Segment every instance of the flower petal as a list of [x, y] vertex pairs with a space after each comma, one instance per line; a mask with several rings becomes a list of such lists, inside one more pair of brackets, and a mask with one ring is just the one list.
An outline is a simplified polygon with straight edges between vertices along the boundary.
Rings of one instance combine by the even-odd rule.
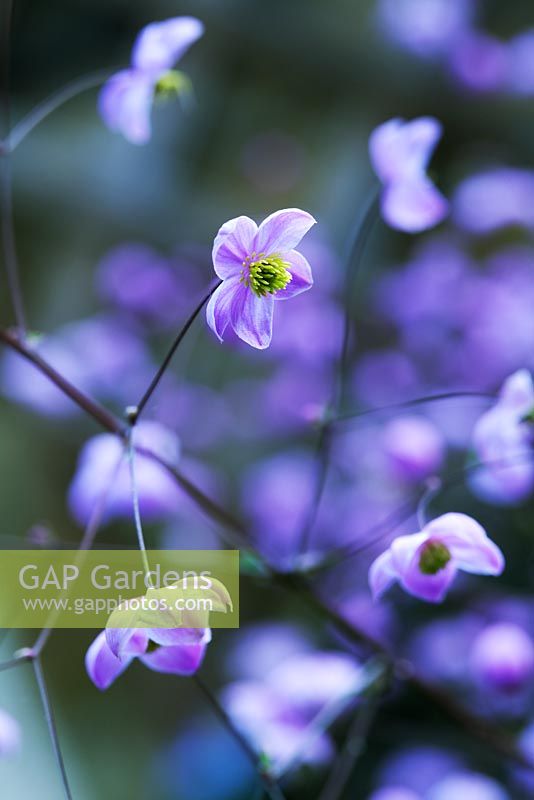
[[275, 296], [276, 299], [284, 300], [295, 296], [311, 288], [313, 284], [313, 279], [310, 265], [305, 257], [294, 249], [288, 253], [284, 254], [284, 259], [288, 261], [290, 265], [290, 271], [292, 278], [290, 282], [285, 289], [278, 291]]
[[105, 632], [106, 642], [113, 655], [121, 660], [126, 657], [139, 655], [145, 651], [148, 645], [148, 632], [146, 629], [134, 628], [106, 628]]
[[292, 250], [297, 246], [308, 231], [317, 221], [308, 213], [299, 209], [285, 209], [272, 214], [263, 221], [259, 228], [254, 245], [254, 250], [258, 253], [264, 253], [265, 255], [284, 254]]
[[448, 513], [434, 520], [426, 526], [425, 530], [429, 535], [438, 539], [448, 548], [457, 567], [467, 572], [476, 574], [499, 575], [504, 569], [505, 563], [503, 554], [496, 544], [491, 541], [480, 524], [467, 515], [459, 513]]
[[394, 568], [390, 551], [389, 549], [375, 559], [369, 570], [369, 583], [374, 600], [378, 599], [398, 578], [397, 572]]
[[420, 232], [433, 227], [443, 220], [449, 211], [449, 204], [445, 198], [432, 183], [425, 176], [407, 181], [401, 181], [388, 185], [383, 192], [381, 202], [382, 216], [391, 227], [410, 233]]
[[204, 31], [204, 27], [200, 20], [192, 17], [185, 16], [170, 19], [162, 22], [152, 23], [146, 26], [139, 34], [134, 44], [132, 55], [132, 63], [138, 70], [159, 72], [170, 70], [193, 43], [201, 37]]
[[376, 128], [370, 136], [369, 145], [370, 158], [374, 169], [381, 182], [388, 184], [422, 176], [425, 171], [434, 149], [442, 134], [442, 126], [437, 119], [430, 117], [422, 117], [409, 122], [405, 122], [398, 118], [390, 120]]
[[140, 660], [149, 668], [158, 672], [176, 674], [185, 676], [194, 674], [200, 666], [204, 657], [206, 646], [205, 642], [197, 644], [184, 644], [172, 646], [162, 646], [151, 652], [140, 656]]
[[136, 144], [144, 144], [150, 139], [151, 133], [150, 113], [152, 108], [154, 89], [154, 80], [151, 76], [135, 70], [125, 70], [116, 74], [105, 83], [100, 93], [98, 103], [101, 116], [107, 126], [112, 130], [120, 133], [130, 142]]
[[226, 329], [231, 322], [231, 311], [233, 303], [238, 299], [240, 293], [244, 293], [248, 291], [240, 282], [239, 278], [235, 277], [224, 281], [216, 290], [212, 295], [207, 306], [206, 313], [207, 323], [217, 336], [222, 343], [223, 336]]
[[105, 690], [114, 682], [117, 677], [125, 671], [131, 662], [132, 656], [122, 659], [120, 659], [114, 655], [107, 643], [105, 631], [102, 631], [93, 642], [87, 651], [85, 659], [85, 664], [88, 675], [96, 687], [101, 690]]
[[254, 242], [258, 229], [256, 223], [247, 216], [240, 216], [225, 223], [220, 229], [215, 239], [212, 254], [215, 272], [221, 280], [241, 274], [244, 259], [254, 251]]
[[211, 641], [211, 630], [207, 628], [157, 628], [155, 629], [150, 629], [149, 634], [151, 640], [160, 645], [168, 646], [187, 645], [206, 644]]
[[[456, 575], [457, 570], [456, 565], [452, 559], [446, 566], [433, 575], [423, 574], [419, 568], [420, 550], [414, 556], [410, 565], [403, 573], [400, 578], [403, 588], [411, 594], [428, 602], [438, 603], [443, 600]], [[425, 546], [424, 542], [421, 547]]]
[[246, 289], [236, 296], [231, 308], [232, 326], [238, 337], [251, 346], [260, 349], [268, 348], [272, 338], [272, 327], [274, 304], [274, 298], [271, 294], [264, 297], [257, 297], [250, 289]]

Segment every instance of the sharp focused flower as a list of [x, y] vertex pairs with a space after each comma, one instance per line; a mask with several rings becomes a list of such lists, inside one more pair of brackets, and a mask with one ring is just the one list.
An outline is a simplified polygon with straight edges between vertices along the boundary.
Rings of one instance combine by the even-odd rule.
[[479, 460], [485, 462], [483, 467], [474, 474], [470, 484], [476, 494], [497, 503], [514, 503], [528, 496], [534, 488], [534, 453], [531, 448], [534, 441], [534, 425], [527, 419], [534, 411], [534, 386], [530, 373], [526, 370], [520, 370], [508, 378], [503, 385], [498, 402], [479, 419], [473, 434], [473, 444]]
[[369, 572], [369, 583], [375, 599], [385, 592], [395, 581], [399, 582], [404, 590], [413, 595], [429, 602], [442, 602], [458, 571], [487, 575], [500, 575], [504, 568], [504, 557], [499, 548], [490, 540], [482, 527], [472, 517], [459, 513], [448, 513], [428, 523], [421, 532], [396, 538], [387, 550], [374, 561]]
[[211, 629], [164, 628], [148, 629], [115, 629], [109, 628], [100, 633], [90, 646], [86, 654], [85, 663], [88, 675], [97, 688], [105, 691], [136, 657], [146, 666], [154, 671], [185, 676], [194, 674], [201, 665], [207, 645], [211, 639]]
[[286, 300], [311, 288], [313, 281], [310, 265], [303, 255], [295, 249], [309, 229], [315, 224], [314, 218], [307, 212], [297, 209], [286, 209], [274, 213], [265, 219], [259, 227], [250, 218], [243, 216], [230, 220], [221, 227], [215, 240], [213, 250], [213, 261], [215, 272], [223, 282], [213, 294], [207, 307], [207, 323], [222, 342], [225, 330], [230, 326], [239, 338], [254, 348], [266, 349], [271, 342], [274, 300]]
[[449, 206], [447, 201], [426, 175], [428, 163], [442, 133], [442, 125], [433, 117], [422, 117], [409, 122], [397, 118], [390, 120], [376, 128], [371, 135], [369, 143], [370, 156], [373, 168], [384, 187], [381, 199], [382, 216], [390, 226], [407, 232], [414, 233], [433, 227], [443, 220], [448, 212]]
[[155, 96], [170, 96], [179, 94], [188, 84], [187, 77], [172, 68], [195, 41], [203, 34], [204, 26], [198, 19], [191, 17], [176, 17], [163, 22], [151, 23], [140, 32], [133, 47], [131, 67], [120, 71], [111, 77], [102, 88], [99, 98], [99, 110], [104, 121], [111, 130], [119, 132], [132, 143], [143, 144], [149, 140], [151, 134], [150, 113]]

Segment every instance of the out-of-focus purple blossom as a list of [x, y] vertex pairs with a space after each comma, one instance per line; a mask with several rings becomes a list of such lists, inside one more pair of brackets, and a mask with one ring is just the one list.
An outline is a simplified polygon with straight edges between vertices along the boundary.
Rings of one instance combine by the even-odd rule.
[[430, 788], [424, 800], [510, 800], [509, 795], [500, 784], [487, 776], [471, 772], [461, 772], [449, 775]]
[[21, 745], [22, 736], [20, 727], [18, 723], [9, 713], [0, 708], [0, 758], [11, 757], [19, 752]]
[[498, 401], [495, 406], [483, 415], [476, 425], [473, 436], [473, 444], [479, 461], [485, 465], [476, 471], [469, 482], [476, 494], [491, 502], [500, 504], [515, 503], [530, 495], [534, 487], [534, 454], [532, 447], [534, 440], [533, 425], [525, 419], [534, 409], [534, 385], [528, 370], [520, 370], [508, 378], [503, 385]]
[[454, 753], [429, 745], [411, 746], [401, 749], [390, 756], [380, 771], [380, 782], [383, 786], [404, 787], [424, 797], [429, 789], [440, 780], [449, 774], [463, 768], [462, 760]]
[[369, 352], [359, 359], [354, 370], [353, 379], [353, 391], [357, 400], [371, 407], [391, 404], [415, 398], [424, 391], [424, 386], [416, 366], [408, 356], [399, 350], [389, 349]]
[[[137, 395], [151, 373], [151, 364], [147, 350], [137, 334], [126, 325], [110, 317], [101, 316], [68, 324], [49, 336], [42, 337], [35, 345], [36, 350], [59, 372], [81, 389], [89, 394], [104, 398], [127, 402], [128, 397]], [[64, 417], [79, 413], [78, 407], [30, 364], [16, 354], [6, 353], [2, 363], [2, 380], [3, 392], [14, 401], [22, 403], [43, 414], [56, 417]]]
[[471, 24], [474, 7], [472, 0], [380, 0], [378, 5], [379, 21], [386, 34], [394, 41], [404, 48], [420, 56], [426, 57], [441, 56]]
[[[100, 434], [89, 440], [81, 451], [74, 477], [69, 488], [68, 499], [70, 510], [81, 525], [86, 524], [98, 503], [107, 495], [106, 519], [121, 517], [132, 518], [132, 495], [129, 469], [124, 453], [124, 447], [119, 438], [111, 434]], [[141, 513], [146, 520], [160, 518], [176, 512], [180, 506], [182, 495], [176, 483], [165, 469], [147, 456], [136, 454], [136, 475]], [[177, 465], [180, 454], [180, 443], [173, 432], [152, 421], [142, 421], [134, 428], [134, 444], [155, 453], [171, 465]]]
[[386, 645], [391, 641], [394, 635], [396, 621], [392, 609], [385, 603], [378, 604], [374, 603], [367, 592], [362, 591], [354, 593], [337, 605], [338, 612], [349, 622], [353, 624], [374, 640]]
[[167, 374], [160, 385], [158, 394], [151, 403], [152, 412], [159, 422], [176, 431], [185, 449], [189, 449], [191, 452], [205, 450], [221, 442], [232, 431], [233, 419], [232, 411], [223, 395], [207, 386], [180, 381]]
[[104, 85], [99, 96], [99, 111], [105, 123], [111, 130], [121, 133], [126, 139], [135, 144], [144, 144], [150, 139], [151, 133], [150, 115], [155, 95], [160, 94], [178, 93], [183, 86], [183, 76], [172, 69], [193, 43], [202, 36], [205, 27], [198, 19], [191, 17], [176, 17], [169, 20], [148, 24], [139, 34], [133, 46], [131, 67], [115, 74]]
[[509, 90], [520, 95], [526, 96], [530, 96], [534, 94], [534, 30], [530, 29], [521, 33], [509, 41], [507, 47], [507, 59], [508, 63], [507, 86]]
[[251, 346], [260, 349], [266, 349], [271, 342], [274, 305], [274, 300], [286, 300], [310, 289], [313, 283], [311, 268], [304, 256], [295, 249], [309, 229], [315, 224], [314, 218], [308, 213], [298, 209], [285, 209], [272, 214], [263, 221], [259, 227], [250, 218], [243, 216], [229, 221], [222, 226], [215, 240], [213, 250], [213, 261], [215, 272], [222, 282], [210, 299], [206, 311], [208, 324], [221, 342], [227, 327], [232, 328], [237, 336]]
[[334, 300], [320, 295], [315, 291], [298, 298], [295, 303], [278, 305], [276, 309], [276, 320], [277, 334], [272, 345], [272, 354], [277, 357], [295, 357], [313, 365], [332, 360], [340, 350], [343, 332], [343, 315], [340, 307]]
[[483, 628], [483, 621], [478, 615], [470, 613], [459, 616], [435, 620], [419, 629], [412, 638], [409, 645], [409, 656], [415, 664], [419, 674], [430, 680], [460, 685], [466, 683], [469, 673], [469, 652], [475, 638]]
[[390, 786], [392, 787], [384, 787], [373, 793], [367, 800], [422, 800], [420, 795], [407, 788]]
[[369, 573], [369, 581], [374, 598], [379, 598], [395, 581], [399, 582], [405, 591], [428, 602], [442, 602], [458, 571], [486, 575], [500, 575], [504, 568], [504, 558], [501, 551], [487, 536], [483, 528], [473, 519], [465, 514], [448, 513], [433, 520], [419, 533], [397, 537], [386, 551], [372, 563]]
[[399, 119], [392, 119], [376, 128], [371, 135], [369, 142], [370, 157], [374, 170], [384, 187], [381, 196], [381, 205], [382, 215], [390, 226], [411, 233], [419, 232], [435, 226], [445, 218], [449, 209], [448, 203], [427, 176], [426, 171], [433, 152], [442, 134], [442, 127], [438, 120], [430, 117], [422, 117], [409, 122]]
[[158, 672], [186, 676], [194, 674], [201, 665], [207, 645], [211, 639], [211, 629], [190, 629], [184, 628], [146, 629], [107, 629], [99, 634], [90, 646], [86, 654], [85, 663], [88, 675], [98, 689], [105, 690], [126, 670], [133, 660], [137, 658], [150, 669]]
[[418, 482], [436, 473], [442, 465], [445, 455], [445, 442], [439, 430], [433, 423], [421, 416], [403, 416], [390, 421], [384, 428], [382, 436], [382, 449], [385, 455], [388, 466], [393, 476], [409, 483]]
[[310, 642], [300, 629], [287, 623], [277, 622], [264, 622], [240, 629], [237, 633], [237, 642], [231, 647], [229, 655], [226, 660], [228, 674], [248, 679], [259, 679], [280, 663], [298, 654], [306, 653], [311, 647]]
[[506, 82], [508, 67], [508, 53], [506, 45], [498, 39], [485, 33], [471, 30], [463, 33], [453, 43], [449, 57], [449, 67], [455, 79], [468, 89], [478, 92], [486, 92], [502, 90]]
[[529, 228], [534, 228], [534, 172], [515, 168], [497, 167], [482, 171], [465, 179], [456, 189], [452, 203], [454, 221], [461, 228], [475, 234], [485, 234], [504, 227], [515, 225], [523, 226]]
[[508, 623], [498, 623], [486, 627], [476, 638], [472, 645], [470, 653], [470, 667], [472, 675], [482, 688], [487, 688], [506, 693], [519, 691], [531, 682], [534, 672], [534, 644], [531, 638], [521, 627]]

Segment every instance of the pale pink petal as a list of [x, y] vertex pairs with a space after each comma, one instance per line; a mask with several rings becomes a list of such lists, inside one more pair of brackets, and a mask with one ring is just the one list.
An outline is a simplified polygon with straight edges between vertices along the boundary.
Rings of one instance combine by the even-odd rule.
[[424, 174], [434, 149], [442, 134], [442, 127], [437, 119], [429, 117], [423, 117], [406, 123], [401, 119], [392, 119], [376, 128], [370, 136], [369, 145], [370, 158], [374, 169], [381, 182], [389, 184], [420, 177]]
[[296, 251], [293, 250], [284, 255], [284, 259], [290, 264], [290, 272], [293, 277], [285, 289], [278, 291], [275, 295], [276, 299], [284, 300], [295, 296], [311, 288], [313, 284], [313, 279], [310, 265], [305, 257]]
[[419, 533], [400, 536], [393, 540], [390, 546], [390, 550], [392, 555], [392, 562], [396, 573], [400, 576], [410, 568], [414, 557], [418, 550], [428, 540], [428, 536], [424, 531]]
[[296, 248], [304, 236], [317, 221], [308, 213], [299, 209], [285, 209], [272, 214], [261, 223], [255, 240], [254, 249], [257, 253], [262, 253], [267, 256], [275, 254], [282, 255]]
[[202, 643], [198, 644], [186, 644], [171, 646], [158, 647], [153, 651], [139, 657], [144, 665], [157, 672], [175, 674], [186, 676], [194, 674], [202, 664], [206, 648], [206, 644]]
[[231, 311], [232, 305], [240, 293], [244, 293], [248, 291], [240, 282], [239, 278], [235, 277], [227, 280], [222, 283], [211, 296], [206, 311], [207, 323], [217, 336], [222, 343], [223, 336], [226, 329], [231, 322]]
[[456, 575], [457, 570], [455, 563], [451, 560], [441, 569], [435, 575], [430, 575], [422, 573], [419, 567], [419, 563], [421, 554], [421, 549], [425, 547], [426, 543], [424, 543], [415, 554], [409, 566], [399, 578], [404, 589], [413, 595], [429, 602], [437, 603], [443, 600]]
[[149, 24], [140, 32], [134, 44], [132, 55], [132, 65], [141, 71], [164, 72], [170, 70], [183, 55], [190, 46], [201, 37], [204, 31], [204, 26], [197, 18], [185, 16]]
[[254, 242], [258, 229], [256, 223], [247, 216], [241, 216], [225, 223], [220, 229], [215, 239], [212, 254], [215, 272], [222, 280], [240, 274], [243, 268], [243, 261], [254, 251]]
[[498, 575], [502, 573], [505, 565], [504, 557], [501, 551], [488, 537], [485, 531], [480, 524], [467, 515], [459, 513], [448, 513], [434, 520], [426, 526], [425, 531], [431, 536], [436, 538], [448, 548], [455, 563], [458, 568], [468, 572], [477, 574]]
[[118, 73], [105, 83], [100, 93], [98, 102], [100, 114], [108, 127], [112, 130], [120, 133], [130, 142], [136, 144], [144, 144], [150, 139], [151, 133], [150, 115], [152, 107], [155, 81], [152, 76], [133, 70], [125, 70]]
[[411, 180], [405, 180], [387, 185], [382, 194], [381, 201], [382, 214], [385, 220], [391, 227], [410, 233], [416, 233], [433, 227], [443, 220], [449, 212], [449, 204], [445, 198], [429, 180], [422, 176]]
[[397, 572], [394, 568], [390, 551], [387, 550], [376, 558], [369, 570], [369, 583], [374, 600], [378, 599], [398, 578]]
[[166, 646], [187, 645], [206, 644], [211, 641], [211, 630], [208, 628], [158, 628], [149, 630], [150, 639], [157, 644]]
[[96, 687], [101, 690], [107, 689], [121, 673], [125, 671], [132, 660], [132, 655], [126, 658], [120, 659], [114, 655], [107, 643], [105, 633], [103, 630], [88, 648], [85, 659], [85, 664], [88, 675]]
[[274, 304], [274, 299], [271, 294], [264, 297], [257, 297], [251, 290], [245, 290], [232, 305], [231, 311], [233, 328], [238, 337], [251, 346], [260, 349], [264, 349], [268, 347], [271, 341]]

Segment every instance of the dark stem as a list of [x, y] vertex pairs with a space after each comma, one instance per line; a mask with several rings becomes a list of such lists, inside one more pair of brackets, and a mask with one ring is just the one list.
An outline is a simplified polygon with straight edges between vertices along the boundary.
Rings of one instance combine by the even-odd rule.
[[178, 334], [159, 368], [142, 398], [133, 410], [130, 419], [134, 422], [138, 419], [160, 382], [170, 364], [175, 353], [196, 319], [217, 288], [221, 285], [222, 281], [218, 281], [216, 285], [212, 287], [205, 297], [203, 298], [187, 320]]
[[72, 794], [70, 788], [58, 737], [57, 728], [49, 696], [41, 665], [40, 658], [36, 657], [33, 661], [33, 665], [36, 679], [40, 694], [46, 721], [54, 753], [61, 776], [65, 796], [68, 800], [72, 800]]
[[345, 413], [332, 417], [330, 424], [335, 425], [351, 422], [353, 420], [390, 411], [395, 411], [420, 405], [446, 400], [471, 398], [476, 399], [495, 400], [495, 395], [487, 392], [475, 391], [467, 391], [462, 391], [448, 392], [424, 396], [392, 404]]
[[240, 732], [215, 696], [199, 676], [195, 675], [193, 680], [202, 693], [215, 714], [230, 734], [239, 745], [255, 769], [265, 791], [272, 800], [286, 800], [278, 783], [268, 771], [262, 767], [258, 753], [254, 749], [244, 735]]
[[16, 322], [20, 336], [25, 336], [26, 330], [26, 320], [20, 283], [14, 231], [11, 164], [7, 142], [9, 134], [11, 113], [10, 92], [10, 66], [11, 50], [10, 45], [13, 4], [13, 0], [2, 0], [3, 16], [1, 23], [1, 37], [0, 42], [2, 65], [1, 96], [2, 122], [2, 133], [3, 139], [0, 154], [0, 199], [2, 222], [2, 238], [4, 259], [10, 295]]

